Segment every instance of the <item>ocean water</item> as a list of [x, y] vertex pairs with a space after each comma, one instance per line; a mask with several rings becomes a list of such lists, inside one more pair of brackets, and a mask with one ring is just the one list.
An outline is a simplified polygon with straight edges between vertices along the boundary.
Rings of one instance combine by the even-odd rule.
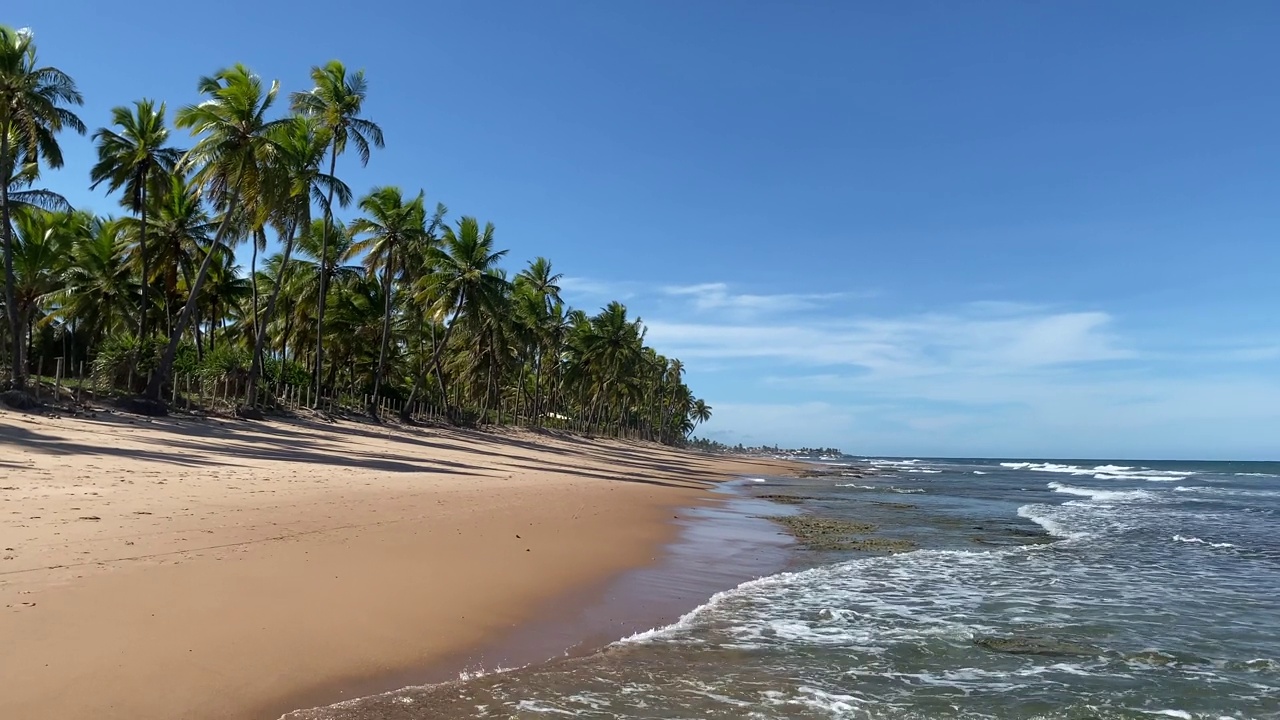
[[742, 486], [753, 492], [803, 496], [802, 512], [876, 524], [878, 536], [912, 540], [920, 549], [892, 555], [797, 550], [792, 569], [721, 592], [671, 625], [625, 638], [594, 655], [394, 693], [326, 709], [306, 717], [424, 720], [439, 718], [975, 718], [1070, 720], [1168, 717], [1195, 720], [1280, 718], [1280, 463], [953, 460], [849, 458], [821, 463], [822, 476], [799, 479], [767, 478]]

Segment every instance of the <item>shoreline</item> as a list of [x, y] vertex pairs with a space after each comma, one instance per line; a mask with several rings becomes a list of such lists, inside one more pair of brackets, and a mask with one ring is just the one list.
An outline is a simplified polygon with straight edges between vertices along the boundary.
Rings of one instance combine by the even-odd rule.
[[305, 700], [325, 699], [329, 702], [306, 702], [278, 716], [278, 720], [308, 720], [327, 717], [337, 709], [355, 717], [376, 716], [378, 705], [482, 675], [523, 671], [591, 656], [632, 635], [664, 627], [707, 601], [712, 595], [752, 579], [784, 570], [797, 543], [758, 513], [777, 510], [776, 505], [733, 490], [741, 481], [731, 480], [710, 489], [711, 494], [679, 512], [669, 522], [679, 533], [661, 548], [653, 562], [621, 570], [602, 581], [557, 597], [508, 633], [418, 670], [329, 688], [298, 696]]
[[404, 676], [486, 646], [537, 619], [541, 608], [653, 563], [679, 530], [670, 517], [707, 503], [705, 488], [734, 475], [785, 471], [791, 462], [717, 457], [637, 443], [514, 432], [499, 433], [300, 421], [263, 423], [162, 421], [120, 415], [78, 419], [0, 413], [0, 444], [8, 445], [0, 493], [0, 546], [7, 548], [0, 575], [0, 634], [11, 641], [0, 671], [20, 691], [0, 693], [0, 715], [30, 718], [92, 715], [102, 718], [274, 718], [303, 705], [297, 699], [341, 700], [318, 693], [359, 685], [353, 679]]

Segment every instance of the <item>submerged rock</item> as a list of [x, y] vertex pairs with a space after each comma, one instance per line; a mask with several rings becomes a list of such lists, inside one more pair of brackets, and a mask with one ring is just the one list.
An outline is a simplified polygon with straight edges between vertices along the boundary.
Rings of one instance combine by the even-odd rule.
[[1013, 654], [1056, 656], [1094, 657], [1104, 654], [1101, 649], [1087, 645], [1045, 637], [1031, 636], [1013, 636], [1007, 637], [987, 636], [974, 639], [975, 645], [991, 651]]
[[763, 494], [754, 496], [760, 499], [767, 500], [783, 504], [801, 504], [802, 502], [816, 499], [810, 496], [783, 494]]
[[795, 516], [776, 516], [767, 518], [787, 528], [790, 532], [806, 549], [825, 551], [900, 552], [916, 548], [915, 542], [900, 539], [871, 537], [856, 537], [877, 531], [877, 525], [838, 519], [799, 515]]
[[915, 509], [919, 506], [913, 504], [905, 503], [874, 501], [871, 504], [881, 507], [892, 509], [906, 510], [909, 509]]

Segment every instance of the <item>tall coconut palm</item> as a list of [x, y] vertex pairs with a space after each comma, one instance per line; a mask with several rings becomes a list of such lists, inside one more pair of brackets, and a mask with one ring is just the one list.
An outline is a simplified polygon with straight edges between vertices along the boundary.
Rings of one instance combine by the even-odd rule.
[[439, 322], [449, 318], [433, 357], [441, 397], [446, 403], [448, 397], [441, 367], [441, 357], [460, 318], [476, 320], [494, 311], [501, 301], [510, 284], [499, 272], [497, 264], [509, 251], [494, 251], [494, 225], [488, 222], [482, 231], [475, 217], [463, 216], [456, 229], [446, 226], [442, 228], [442, 246], [431, 247], [427, 254], [428, 261], [435, 271], [419, 280], [417, 298]]
[[[162, 192], [154, 194], [147, 221], [148, 232], [152, 239], [153, 277], [144, 280], [159, 285], [162, 290], [166, 333], [171, 330], [175, 322], [174, 313], [179, 296], [179, 281], [191, 287], [206, 246], [217, 225], [211, 220], [200, 199], [200, 188], [191, 181], [176, 174], [168, 178]], [[136, 256], [130, 256], [130, 264], [141, 265]], [[139, 246], [135, 242], [131, 247], [135, 249]]]
[[[516, 276], [515, 285], [517, 293], [526, 293], [529, 297], [524, 301], [517, 299], [517, 314], [523, 321], [526, 348], [534, 367], [534, 396], [535, 412], [541, 413], [541, 388], [544, 352], [544, 347], [542, 327], [551, 315], [555, 306], [563, 304], [559, 283], [563, 278], [563, 274], [553, 272], [551, 263], [547, 258], [538, 256]], [[521, 366], [521, 384], [523, 387], [524, 362]]]
[[593, 377], [594, 395], [592, 402], [592, 417], [597, 420], [615, 398], [609, 395], [622, 391], [622, 385], [634, 376], [632, 369], [637, 366], [641, 356], [643, 325], [639, 319], [628, 319], [626, 307], [615, 301], [610, 303], [597, 315], [591, 319], [589, 327], [582, 339], [582, 360]]
[[[372, 389], [375, 395], [379, 392], [384, 374], [387, 351], [390, 335], [392, 310], [395, 302], [393, 280], [399, 271], [397, 263], [406, 249], [422, 243], [427, 236], [424, 194], [421, 190], [415, 199], [406, 202], [399, 187], [377, 187], [359, 201], [359, 207], [366, 215], [354, 221], [351, 226], [352, 233], [367, 236], [352, 247], [352, 252], [364, 255], [366, 268], [373, 278], [381, 271], [384, 312], [380, 341], [380, 348]], [[376, 401], [370, 405], [371, 414], [376, 415]]]
[[13, 247], [15, 277], [14, 302], [21, 329], [16, 347], [20, 357], [25, 358], [34, 327], [46, 308], [46, 304], [62, 288], [65, 272], [72, 248], [79, 238], [86, 233], [90, 218], [87, 214], [74, 212], [54, 212], [31, 208], [22, 208], [11, 216], [15, 232]]
[[[266, 116], [278, 93], [278, 81], [265, 86], [261, 78], [242, 65], [238, 64], [199, 81], [199, 90], [209, 98], [200, 104], [185, 106], [176, 113], [175, 126], [188, 129], [201, 139], [182, 157], [181, 168], [194, 170], [194, 179], [223, 213], [213, 243], [214, 248], [220, 245], [236, 223], [241, 198], [266, 194], [271, 177], [266, 170], [273, 151], [270, 129], [281, 121], [267, 121]], [[195, 315], [203, 285], [216, 252], [206, 252], [185, 305], [177, 321], [160, 364], [147, 386], [147, 398], [158, 402], [163, 385], [171, 370], [182, 335]]]
[[280, 294], [290, 281], [290, 263], [297, 236], [311, 227], [311, 202], [316, 202], [326, 214], [330, 214], [330, 203], [335, 197], [343, 208], [351, 202], [351, 193], [347, 185], [331, 174], [322, 172], [320, 165], [329, 146], [327, 131], [323, 130], [314, 119], [306, 116], [296, 116], [272, 130], [276, 150], [272, 172], [276, 174], [277, 197], [273, 201], [274, 219], [279, 235], [285, 239], [277, 270], [278, 274], [264, 312], [255, 329], [255, 343], [248, 385], [248, 396], [251, 402], [256, 398], [257, 382], [261, 374], [267, 323], [273, 317]]
[[20, 145], [13, 143], [15, 150], [6, 164], [0, 167], [0, 182], [7, 186], [7, 205], [11, 214], [19, 208], [28, 207], [56, 211], [69, 211], [71, 207], [67, 200], [60, 194], [48, 189], [33, 187], [40, 177], [39, 163], [29, 157], [25, 149]]
[[[6, 179], [17, 177], [20, 153], [30, 162], [42, 161], [51, 168], [62, 167], [63, 159], [56, 135], [65, 128], [83, 134], [85, 130], [83, 123], [67, 106], [82, 105], [83, 99], [70, 76], [55, 67], [39, 65], [32, 32], [0, 26], [0, 166]], [[4, 243], [5, 283], [5, 299], [12, 345], [12, 387], [21, 390], [25, 385], [25, 364], [22, 357], [21, 325], [15, 300], [15, 279], [13, 263], [13, 233], [8, 182], [0, 183], [0, 233]]]
[[[367, 93], [367, 85], [363, 70], [349, 74], [344, 64], [337, 60], [332, 60], [324, 65], [312, 67], [311, 74], [314, 85], [313, 90], [291, 94], [291, 103], [295, 112], [315, 118], [329, 137], [330, 151], [329, 176], [336, 176], [336, 162], [339, 155], [344, 153], [349, 142], [356, 146], [362, 165], [368, 165], [372, 147], [383, 148], [384, 142], [382, 130], [377, 124], [361, 116]], [[323, 351], [323, 327], [327, 288], [327, 278], [322, 274], [316, 313], [315, 399], [318, 405], [321, 390]], [[320, 257], [328, 257], [327, 247], [333, 227], [333, 217], [330, 210], [333, 198], [330, 193], [324, 206], [325, 214]]]
[[563, 274], [553, 272], [551, 263], [547, 258], [539, 256], [530, 262], [528, 266], [516, 276], [516, 285], [527, 287], [543, 301], [548, 310], [557, 303], [562, 303], [560, 283], [563, 279]]
[[[309, 227], [300, 228], [295, 243], [295, 251], [298, 256], [293, 260], [297, 267], [285, 284], [294, 300], [293, 312], [299, 321], [314, 321], [314, 312], [321, 282], [331, 289], [338, 283], [346, 282], [364, 272], [360, 265], [342, 264], [349, 256], [354, 239], [348, 228], [340, 220], [334, 223], [325, 256], [321, 256], [325, 222], [321, 220], [314, 220]], [[312, 333], [316, 329], [312, 324], [309, 329]], [[311, 341], [315, 340], [308, 334]]]
[[126, 220], [94, 218], [87, 232], [78, 238], [71, 250], [70, 260], [64, 276], [64, 287], [55, 302], [63, 322], [79, 327], [91, 345], [97, 343], [105, 334], [125, 330], [130, 323], [135, 284], [124, 254], [128, 229]]
[[169, 131], [165, 124], [166, 106], [161, 102], [158, 107], [150, 98], [135, 101], [133, 108], [119, 106], [112, 109], [112, 122], [118, 129], [99, 128], [93, 136], [97, 146], [98, 161], [91, 170], [92, 189], [105, 182], [109, 193], [124, 188], [123, 205], [139, 217], [138, 255], [141, 267], [140, 298], [137, 333], [140, 341], [147, 336], [150, 307], [149, 288], [151, 278], [147, 240], [147, 225], [148, 197], [153, 188], [164, 186], [166, 177], [171, 174], [181, 155], [181, 150], [167, 146]]
[[695, 399], [689, 413], [689, 418], [695, 427], [709, 420], [712, 415], [712, 408], [703, 399]]

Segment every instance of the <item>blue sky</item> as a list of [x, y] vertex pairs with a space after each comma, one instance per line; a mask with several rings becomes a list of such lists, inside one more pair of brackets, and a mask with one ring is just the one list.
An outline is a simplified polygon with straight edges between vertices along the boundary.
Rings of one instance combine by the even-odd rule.
[[[367, 70], [372, 88], [367, 114], [383, 126], [389, 144], [364, 170], [350, 157], [339, 170], [358, 193], [378, 183], [426, 189], [428, 199], [493, 222], [516, 263], [542, 254], [566, 275], [566, 300], [591, 310], [616, 297], [647, 321], [651, 345], [686, 362], [690, 384], [716, 411], [704, 434], [727, 441], [831, 444], [866, 454], [1130, 457], [1280, 458], [1280, 288], [1280, 92], [1280, 5], [1263, 2], [901, 2], [398, 2], [375, 4], [225, 0], [215, 6], [139, 1], [123, 13], [86, 0], [9, 7], [4, 22], [35, 28], [43, 60], [73, 73], [87, 99], [81, 115], [92, 128], [105, 123], [111, 106], [149, 95], [178, 106], [195, 100], [195, 78], [238, 60], [293, 90], [306, 89], [308, 67], [334, 57]], [[91, 144], [67, 138], [68, 166], [45, 179], [77, 204], [109, 211], [111, 202], [86, 190]]]

